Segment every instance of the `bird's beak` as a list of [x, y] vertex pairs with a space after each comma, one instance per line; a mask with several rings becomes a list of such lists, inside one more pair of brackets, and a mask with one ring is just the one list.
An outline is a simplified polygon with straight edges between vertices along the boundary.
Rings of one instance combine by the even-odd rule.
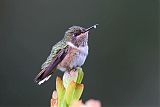
[[96, 28], [98, 25], [99, 24], [96, 24], [86, 29], [85, 32], [86, 32], [94, 28], [95, 30]]

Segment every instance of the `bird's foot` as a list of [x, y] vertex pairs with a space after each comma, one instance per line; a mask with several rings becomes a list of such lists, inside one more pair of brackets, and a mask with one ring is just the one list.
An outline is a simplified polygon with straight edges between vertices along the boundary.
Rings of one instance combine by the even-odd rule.
[[77, 67], [72, 67], [74, 68], [68, 68], [67, 72], [70, 73], [68, 72], [74, 71], [74, 73], [77, 69]]

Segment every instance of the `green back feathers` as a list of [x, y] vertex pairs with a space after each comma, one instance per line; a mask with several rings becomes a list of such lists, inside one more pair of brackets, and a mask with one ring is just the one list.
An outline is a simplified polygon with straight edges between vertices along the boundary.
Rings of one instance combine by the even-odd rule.
[[55, 57], [56, 56], [58, 51], [66, 47], [67, 46], [66, 42], [62, 39], [62, 40], [58, 42], [58, 43], [53, 46], [49, 56], [48, 57], [46, 61], [42, 64], [41, 69], [45, 69], [47, 66], [48, 68], [48, 66], [51, 62], [53, 57]]

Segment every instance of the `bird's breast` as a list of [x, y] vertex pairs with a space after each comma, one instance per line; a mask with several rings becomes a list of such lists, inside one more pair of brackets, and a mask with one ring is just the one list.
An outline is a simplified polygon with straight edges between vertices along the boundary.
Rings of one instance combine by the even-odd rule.
[[71, 69], [77, 67], [78, 66], [82, 66], [84, 63], [87, 57], [88, 53], [88, 46], [83, 46], [85, 47], [80, 47], [76, 48], [70, 47], [66, 56], [58, 66], [58, 68], [62, 71], [66, 71], [67, 69]]
[[87, 57], [88, 53], [88, 46], [84, 46], [86, 47], [79, 47], [79, 51], [78, 49], [77, 52], [76, 52], [74, 57], [72, 61], [70, 66], [77, 67], [78, 66], [82, 66], [84, 63]]

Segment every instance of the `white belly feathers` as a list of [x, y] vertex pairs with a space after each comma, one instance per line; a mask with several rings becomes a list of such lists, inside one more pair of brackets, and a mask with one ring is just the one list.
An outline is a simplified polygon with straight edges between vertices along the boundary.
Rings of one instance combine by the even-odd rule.
[[77, 49], [78, 50], [80, 51], [78, 52], [77, 53], [74, 58], [70, 65], [71, 66], [73, 67], [82, 66], [84, 63], [88, 54], [88, 46], [87, 45], [83, 47], [79, 46], [81, 47], [78, 47], [74, 45], [70, 42], [67, 42], [67, 44], [73, 48]]

